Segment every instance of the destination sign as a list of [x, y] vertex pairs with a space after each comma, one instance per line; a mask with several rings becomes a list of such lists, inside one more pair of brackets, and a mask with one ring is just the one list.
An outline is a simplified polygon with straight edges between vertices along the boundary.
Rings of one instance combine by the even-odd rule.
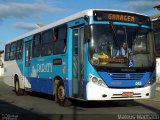
[[107, 16], [105, 16], [109, 19], [107, 20], [120, 21], [131, 22], [135, 22], [135, 16], [126, 15], [120, 14], [107, 14]]
[[95, 11], [93, 12], [94, 16], [94, 20], [97, 21], [104, 21], [119, 22], [124, 22], [133, 23], [145, 25], [151, 26], [151, 22], [149, 17], [141, 15], [140, 15], [133, 13], [122, 12], [114, 11]]

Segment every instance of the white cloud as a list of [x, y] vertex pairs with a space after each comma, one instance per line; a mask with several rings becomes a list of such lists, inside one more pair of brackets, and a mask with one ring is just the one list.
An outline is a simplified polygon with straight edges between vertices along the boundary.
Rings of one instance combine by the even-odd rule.
[[128, 3], [127, 0], [121, 0], [126, 2], [126, 5], [128, 9], [133, 11], [142, 13], [147, 12], [154, 9], [153, 8], [153, 7], [160, 4], [160, 0], [129, 0], [131, 1], [128, 0]]
[[3, 20], [5, 18], [13, 17], [18, 18], [23, 18], [35, 16], [41, 14], [39, 13], [48, 12], [63, 11], [64, 11], [64, 9], [52, 6], [49, 5], [44, 3], [44, 2], [40, 0], [37, 0], [32, 3], [22, 3], [12, 2], [0, 3], [0, 19]]
[[144, 2], [137, 2], [129, 4], [128, 7], [137, 12], [146, 12], [154, 9], [152, 8], [157, 5], [158, 5], [159, 2], [160, 5], [160, 0], [158, 3], [158, 1], [152, 2], [154, 1], [148, 1]]
[[32, 30], [37, 28], [35, 24], [22, 22], [17, 22], [13, 24], [14, 27], [20, 29], [28, 30]]

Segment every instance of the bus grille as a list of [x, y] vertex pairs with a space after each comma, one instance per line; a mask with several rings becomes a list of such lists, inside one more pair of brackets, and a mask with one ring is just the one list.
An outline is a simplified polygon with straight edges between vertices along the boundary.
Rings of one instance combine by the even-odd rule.
[[113, 80], [138, 80], [142, 79], [142, 78], [144, 74], [142, 73], [111, 73], [109, 74], [110, 76]]

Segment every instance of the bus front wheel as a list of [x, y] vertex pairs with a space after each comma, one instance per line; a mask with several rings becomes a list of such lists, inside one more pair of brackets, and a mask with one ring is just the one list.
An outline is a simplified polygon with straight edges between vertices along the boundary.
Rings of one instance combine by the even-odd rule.
[[15, 81], [15, 89], [16, 95], [21, 96], [19, 95], [24, 95], [24, 91], [20, 88], [19, 81], [17, 78]]
[[64, 85], [62, 81], [59, 81], [57, 85], [56, 99], [57, 103], [58, 103], [63, 106], [70, 106], [71, 105], [71, 101], [67, 98], [66, 97], [66, 93]]

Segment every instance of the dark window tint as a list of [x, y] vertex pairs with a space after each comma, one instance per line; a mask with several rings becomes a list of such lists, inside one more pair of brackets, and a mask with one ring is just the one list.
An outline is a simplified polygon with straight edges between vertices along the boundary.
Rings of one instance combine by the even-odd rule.
[[16, 59], [22, 59], [23, 51], [23, 40], [19, 40], [18, 42], [17, 40], [17, 48], [16, 55]]
[[32, 52], [33, 50], [32, 57], [39, 57], [41, 52], [41, 34], [37, 34], [35, 35], [34, 36], [33, 41]]
[[6, 44], [5, 51], [5, 61], [8, 61], [9, 60], [10, 52], [10, 44], [8, 44], [7, 46]]
[[155, 35], [155, 42], [156, 52], [156, 56], [159, 57], [160, 55], [160, 32], [156, 32]]
[[59, 54], [64, 53], [66, 49], [66, 45], [67, 31], [67, 27], [68, 26], [65, 25], [55, 28], [54, 33], [54, 54]]
[[42, 53], [41, 51], [42, 55], [43, 56], [51, 55], [53, 52], [53, 31], [51, 28], [50, 30], [44, 31], [42, 34]]
[[16, 56], [16, 42], [12, 42], [14, 43], [11, 43], [11, 49], [10, 56], [10, 60], [14, 60]]

